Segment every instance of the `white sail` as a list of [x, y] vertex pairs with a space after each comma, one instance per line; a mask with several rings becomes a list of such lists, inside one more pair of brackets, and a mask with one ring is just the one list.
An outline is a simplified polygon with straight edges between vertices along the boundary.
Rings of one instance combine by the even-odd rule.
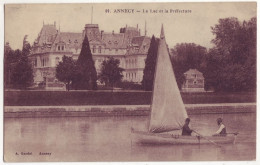
[[156, 64], [154, 84], [153, 91], [151, 109], [151, 117], [150, 121], [149, 130], [151, 132], [157, 133], [164, 132], [181, 129], [184, 123], [186, 118], [188, 117], [177, 84], [173, 70], [169, 54], [167, 48], [165, 39], [163, 26], [162, 26], [160, 38], [157, 55], [157, 60]]

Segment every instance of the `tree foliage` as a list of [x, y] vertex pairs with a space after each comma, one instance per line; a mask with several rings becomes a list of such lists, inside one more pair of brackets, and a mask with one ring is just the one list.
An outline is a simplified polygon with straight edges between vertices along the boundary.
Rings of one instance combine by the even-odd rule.
[[247, 91], [256, 89], [256, 18], [252, 18], [251, 20], [247, 21], [239, 22], [237, 18], [226, 18], [224, 19], [220, 19], [219, 22], [215, 26], [211, 27], [213, 33], [216, 37], [211, 41], [216, 45], [209, 52], [207, 59], [207, 69], [205, 73], [205, 77], [207, 80], [209, 86], [213, 86], [216, 90], [227, 91]]
[[60, 81], [65, 83], [68, 91], [70, 90], [70, 85], [74, 78], [75, 78], [76, 74], [75, 75], [76, 71], [76, 63], [72, 58], [72, 57], [63, 56], [61, 63], [60, 61], [56, 68], [56, 78]]
[[11, 81], [12, 85], [16, 88], [25, 88], [31, 85], [33, 81], [33, 71], [31, 63], [28, 58], [28, 56], [30, 52], [31, 47], [28, 41], [27, 40], [27, 34], [24, 38], [23, 43], [23, 48], [21, 54], [21, 55], [18, 60], [14, 65], [14, 67], [11, 76]]
[[77, 89], [81, 89], [96, 90], [97, 88], [97, 74], [93, 59], [88, 40], [87, 35], [86, 35], [84, 39], [82, 44], [82, 48], [80, 54], [76, 63], [76, 78], [72, 80], [74, 81], [72, 83], [74, 88]]
[[207, 54], [207, 50], [206, 48], [199, 45], [197, 45], [193, 43], [180, 43], [182, 44], [178, 44], [171, 50], [172, 58], [171, 58], [175, 75], [178, 86], [181, 90], [181, 86], [185, 80], [184, 73], [190, 69], [196, 69], [202, 72], [205, 70], [205, 58]]
[[149, 91], [153, 90], [153, 86], [155, 70], [156, 63], [157, 57], [158, 46], [159, 42], [153, 35], [151, 41], [147, 56], [146, 60], [145, 61], [145, 67], [143, 73], [144, 73], [143, 75], [142, 86], [144, 90]]
[[112, 58], [114, 57], [109, 57], [108, 60], [104, 60], [101, 65], [101, 73], [99, 75], [99, 79], [102, 83], [104, 82], [106, 86], [111, 86], [113, 87], [115, 83], [120, 82], [123, 77], [123, 76], [122, 72], [125, 70], [123, 68], [119, 67], [120, 61], [117, 59]]
[[14, 51], [10, 46], [8, 42], [5, 44], [4, 51], [4, 84], [5, 86], [9, 86], [10, 88], [11, 82], [11, 75], [12, 75], [15, 64], [16, 64], [21, 56], [21, 51], [18, 49]]

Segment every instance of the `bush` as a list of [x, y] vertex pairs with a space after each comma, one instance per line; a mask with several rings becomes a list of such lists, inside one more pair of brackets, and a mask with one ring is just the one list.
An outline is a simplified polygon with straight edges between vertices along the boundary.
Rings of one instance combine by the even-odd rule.
[[133, 82], [123, 81], [125, 82], [120, 82], [115, 85], [116, 87], [121, 88], [127, 90], [142, 90], [142, 88], [141, 84], [138, 84]]

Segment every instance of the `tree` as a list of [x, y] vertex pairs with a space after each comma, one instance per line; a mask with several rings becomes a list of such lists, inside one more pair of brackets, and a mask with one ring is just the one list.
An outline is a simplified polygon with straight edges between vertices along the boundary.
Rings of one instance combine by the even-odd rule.
[[23, 47], [20, 58], [19, 58], [18, 62], [15, 63], [14, 66], [13, 72], [11, 76], [11, 82], [14, 86], [16, 88], [25, 88], [31, 85], [33, 81], [33, 71], [32, 66], [28, 58], [28, 54], [29, 56], [31, 46], [27, 40], [27, 34], [24, 38], [23, 43]]
[[182, 44], [177, 44], [171, 51], [172, 56], [171, 58], [175, 75], [177, 83], [180, 89], [184, 81], [185, 80], [184, 73], [190, 69], [196, 69], [202, 72], [202, 74], [205, 69], [205, 59], [207, 54], [207, 50], [206, 48], [199, 45], [197, 45], [193, 43], [180, 43]]
[[68, 57], [64, 55], [61, 62], [60, 61], [56, 68], [56, 77], [59, 81], [64, 82], [66, 86], [68, 91], [70, 90], [70, 85], [74, 78], [75, 78], [76, 74], [76, 62], [71, 58], [73, 57]]
[[[207, 64], [206, 77], [214, 88], [220, 91], [245, 91], [256, 90], [256, 18], [253, 18], [247, 22], [245, 21], [239, 22], [237, 18], [231, 18], [219, 19], [219, 23], [212, 27], [211, 26], [212, 32], [216, 37], [211, 41], [216, 45], [210, 51]], [[214, 65], [215, 67], [211, 66]]]
[[156, 61], [157, 59], [158, 43], [159, 43], [158, 40], [155, 39], [154, 35], [153, 35], [151, 40], [150, 47], [149, 46], [147, 57], [145, 61], [145, 67], [143, 73], [144, 73], [143, 76], [142, 85], [143, 89], [147, 91], [151, 91], [153, 87], [154, 76], [155, 72]]
[[12, 57], [14, 53], [14, 52], [9, 45], [8, 41], [5, 45], [4, 50], [4, 84], [5, 86], [10, 85], [11, 81], [10, 82], [11, 70]]
[[110, 86], [113, 87], [115, 83], [121, 81], [121, 80], [123, 76], [122, 71], [123, 73], [124, 69], [120, 67], [119, 68], [120, 61], [117, 59], [112, 58], [114, 57], [109, 57], [108, 60], [104, 60], [101, 65], [101, 73], [99, 74], [99, 78], [102, 83], [104, 82], [106, 86]]
[[77, 89], [87, 89], [96, 90], [97, 88], [97, 74], [93, 59], [88, 40], [87, 36], [86, 34], [82, 44], [82, 48], [80, 54], [76, 63], [76, 72], [77, 76], [76, 77], [73, 81], [72, 83], [74, 88]]

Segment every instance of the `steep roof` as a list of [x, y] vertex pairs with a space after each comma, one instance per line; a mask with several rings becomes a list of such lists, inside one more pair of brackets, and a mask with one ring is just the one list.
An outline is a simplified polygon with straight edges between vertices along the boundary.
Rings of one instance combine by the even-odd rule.
[[57, 32], [56, 26], [54, 25], [43, 25], [43, 26], [39, 35], [37, 39], [36, 38], [36, 43], [40, 46], [41, 46], [45, 43], [49, 43], [50, 44], [55, 40]]
[[60, 42], [64, 42], [66, 44], [67, 48], [78, 48], [80, 47], [81, 49], [82, 40], [83, 42], [83, 37], [82, 33], [65, 32], [62, 32], [58, 34], [53, 44], [54, 47], [55, 45], [56, 44]]
[[122, 33], [103, 33], [102, 35], [102, 39], [105, 43], [106, 44], [106, 48], [126, 48], [126, 45], [124, 43], [124, 34]]
[[190, 69], [183, 74], [203, 74], [200, 72], [196, 69]]
[[133, 37], [131, 43], [130, 47], [127, 53], [128, 54], [146, 54], [148, 51], [150, 45], [151, 39], [150, 37], [143, 36], [139, 36], [137, 37]]

